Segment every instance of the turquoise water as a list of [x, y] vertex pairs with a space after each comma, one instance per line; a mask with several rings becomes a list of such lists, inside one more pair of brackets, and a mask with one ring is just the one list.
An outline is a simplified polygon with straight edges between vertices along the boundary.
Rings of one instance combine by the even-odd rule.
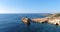
[[30, 18], [39, 18], [46, 17], [39, 14], [0, 14], [0, 32], [60, 32], [60, 26], [52, 25], [54, 24], [42, 23], [44, 24], [38, 23], [33, 23], [32, 21], [30, 26], [26, 26], [26, 25], [22, 23], [21, 19], [22, 17], [26, 17], [26, 16]]

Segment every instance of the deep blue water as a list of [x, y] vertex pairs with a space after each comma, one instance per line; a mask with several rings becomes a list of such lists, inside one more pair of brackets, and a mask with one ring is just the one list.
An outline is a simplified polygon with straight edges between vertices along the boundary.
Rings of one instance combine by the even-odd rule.
[[39, 14], [0, 14], [0, 32], [60, 32], [60, 26], [52, 25], [54, 24], [42, 23], [44, 24], [38, 23], [34, 23], [32, 22], [30, 26], [26, 26], [26, 25], [22, 23], [21, 19], [22, 17], [26, 17], [26, 16], [30, 18], [39, 18], [46, 17]]

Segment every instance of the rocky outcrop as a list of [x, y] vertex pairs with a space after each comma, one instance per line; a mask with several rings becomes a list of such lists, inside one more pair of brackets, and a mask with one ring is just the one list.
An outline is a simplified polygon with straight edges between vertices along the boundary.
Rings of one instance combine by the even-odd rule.
[[28, 26], [30, 25], [30, 19], [28, 18], [22, 18], [22, 22]]
[[49, 23], [53, 24], [60, 25], [60, 17], [58, 13], [58, 15], [54, 14], [47, 17], [43, 18], [31, 18], [33, 19], [27, 18], [22, 18], [22, 22], [26, 24], [26, 25], [30, 25], [30, 21], [33, 22], [44, 23]]
[[48, 19], [46, 18], [31, 18], [33, 19], [26, 18], [22, 18], [22, 22], [27, 25], [29, 26], [30, 24], [30, 22], [34, 22], [43, 23], [47, 23], [48, 21]]

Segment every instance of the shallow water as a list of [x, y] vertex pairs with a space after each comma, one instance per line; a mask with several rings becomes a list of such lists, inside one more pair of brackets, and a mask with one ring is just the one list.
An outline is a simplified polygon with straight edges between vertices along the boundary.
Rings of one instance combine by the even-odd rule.
[[26, 26], [26, 25], [22, 23], [21, 19], [22, 17], [26, 17], [26, 16], [30, 18], [39, 18], [46, 17], [39, 14], [0, 14], [0, 32], [60, 32], [60, 26], [52, 25], [54, 24], [42, 23], [44, 24], [38, 23], [34, 23], [32, 22], [30, 26]]

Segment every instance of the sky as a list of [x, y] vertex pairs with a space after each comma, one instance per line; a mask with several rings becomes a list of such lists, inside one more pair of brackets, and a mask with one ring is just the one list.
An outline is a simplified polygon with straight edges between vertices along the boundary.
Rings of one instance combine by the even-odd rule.
[[55, 13], [60, 12], [60, 0], [0, 0], [0, 13]]

